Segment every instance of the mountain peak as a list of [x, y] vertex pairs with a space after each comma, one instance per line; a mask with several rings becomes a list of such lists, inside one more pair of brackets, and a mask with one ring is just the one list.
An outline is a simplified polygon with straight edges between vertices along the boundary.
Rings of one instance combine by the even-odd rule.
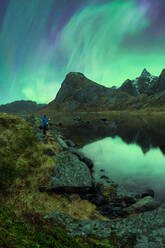
[[151, 76], [151, 75], [145, 68], [142, 72], [140, 77], [147, 78]]
[[77, 72], [71, 72], [66, 75], [67, 80], [69, 78], [73, 78], [86, 79], [85, 75], [83, 73]]

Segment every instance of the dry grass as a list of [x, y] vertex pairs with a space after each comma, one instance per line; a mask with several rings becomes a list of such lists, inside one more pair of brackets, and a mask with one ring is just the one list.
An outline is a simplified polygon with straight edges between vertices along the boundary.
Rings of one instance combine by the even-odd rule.
[[[95, 206], [87, 201], [80, 199], [79, 195], [61, 195], [48, 193], [51, 185], [49, 179], [53, 172], [54, 168], [56, 165], [53, 156], [45, 155], [43, 151], [49, 148], [56, 154], [61, 151], [61, 147], [52, 137], [48, 131], [47, 138], [48, 144], [36, 143], [32, 134], [29, 144], [26, 139], [32, 130], [23, 119], [16, 117], [9, 116], [2, 114], [0, 120], [0, 124], [3, 131], [0, 136], [0, 141], [3, 146], [0, 150], [0, 155], [6, 159], [2, 161], [8, 166], [10, 165], [6, 151], [10, 146], [9, 150], [11, 158], [11, 164], [14, 160], [12, 168], [21, 173], [11, 182], [11, 186], [5, 189], [7, 194], [3, 196], [3, 201], [10, 206], [13, 206], [14, 211], [18, 217], [22, 217], [22, 213], [29, 212], [37, 214], [46, 215], [54, 211], [59, 210], [79, 219], [90, 219], [99, 218], [106, 219], [98, 213]], [[18, 144], [18, 146], [14, 145]]]

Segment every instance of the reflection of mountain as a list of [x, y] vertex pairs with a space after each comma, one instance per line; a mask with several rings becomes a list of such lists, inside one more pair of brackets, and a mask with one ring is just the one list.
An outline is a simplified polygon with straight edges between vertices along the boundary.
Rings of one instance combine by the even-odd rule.
[[2, 105], [0, 105], [0, 112], [13, 113], [13, 114], [20, 113], [31, 113], [35, 111], [37, 111], [41, 108], [45, 106], [47, 104], [38, 104], [35, 102], [31, 101], [19, 100], [21, 101], [16, 101], [8, 104]]
[[134, 109], [141, 109], [151, 107], [162, 107], [165, 103], [165, 68], [162, 72], [159, 77], [153, 76], [145, 69], [144, 69], [140, 76], [134, 80], [130, 80], [128, 79], [122, 84], [120, 88], [113, 87], [109, 88], [105, 87], [94, 82], [85, 77], [82, 73], [69, 73], [66, 77], [62, 84], [60, 89], [56, 97], [45, 109], [47, 112], [58, 111], [98, 111], [111, 110]]
[[144, 127], [145, 128], [142, 127], [143, 123], [135, 125], [132, 125], [129, 123], [124, 122], [119, 124], [117, 121], [108, 121], [104, 123], [103, 122], [102, 120], [96, 120], [98, 121], [83, 122], [79, 124], [74, 125], [70, 125], [69, 128], [64, 128], [63, 131], [65, 134], [67, 138], [71, 138], [74, 142], [79, 144], [79, 147], [81, 147], [88, 144], [102, 139], [108, 137], [113, 137], [118, 136], [122, 138], [122, 140], [129, 144], [134, 143], [135, 143], [140, 146], [144, 154], [145, 153], [152, 147], [156, 147], [155, 148], [159, 147], [161, 151], [165, 154], [165, 144], [164, 142], [165, 138], [165, 134], [160, 130], [158, 130], [152, 127], [148, 128]]

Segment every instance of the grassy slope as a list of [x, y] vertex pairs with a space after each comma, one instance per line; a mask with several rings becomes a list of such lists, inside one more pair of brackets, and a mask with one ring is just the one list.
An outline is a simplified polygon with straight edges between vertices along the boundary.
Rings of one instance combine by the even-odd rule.
[[0, 162], [0, 248], [18, 248], [43, 247], [41, 248], [54, 247], [60, 248], [71, 247], [75, 248], [82, 247], [112, 247], [109, 240], [107, 239], [99, 241], [95, 238], [89, 238], [85, 240], [80, 238], [71, 238], [62, 227], [60, 227], [50, 220], [43, 219], [43, 217], [55, 210], [60, 210], [78, 219], [94, 219], [98, 218], [105, 219], [95, 210], [95, 206], [87, 201], [83, 200], [82, 201], [78, 195], [71, 195], [69, 198], [64, 195], [49, 195], [45, 192], [40, 192], [39, 187], [42, 186], [42, 189], [48, 189], [50, 185], [48, 179], [55, 165], [53, 159], [43, 154], [43, 149], [48, 147], [56, 153], [59, 153], [59, 146], [52, 141], [51, 136], [48, 137], [49, 143], [48, 145], [40, 144], [35, 142], [33, 128], [22, 119], [14, 116], [9, 116], [5, 114], [0, 114]]

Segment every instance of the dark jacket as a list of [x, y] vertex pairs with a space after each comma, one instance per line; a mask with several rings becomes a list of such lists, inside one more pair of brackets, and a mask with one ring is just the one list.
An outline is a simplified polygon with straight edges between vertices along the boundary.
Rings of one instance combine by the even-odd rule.
[[45, 116], [43, 116], [42, 119], [43, 126], [46, 126], [47, 124], [47, 120]]

